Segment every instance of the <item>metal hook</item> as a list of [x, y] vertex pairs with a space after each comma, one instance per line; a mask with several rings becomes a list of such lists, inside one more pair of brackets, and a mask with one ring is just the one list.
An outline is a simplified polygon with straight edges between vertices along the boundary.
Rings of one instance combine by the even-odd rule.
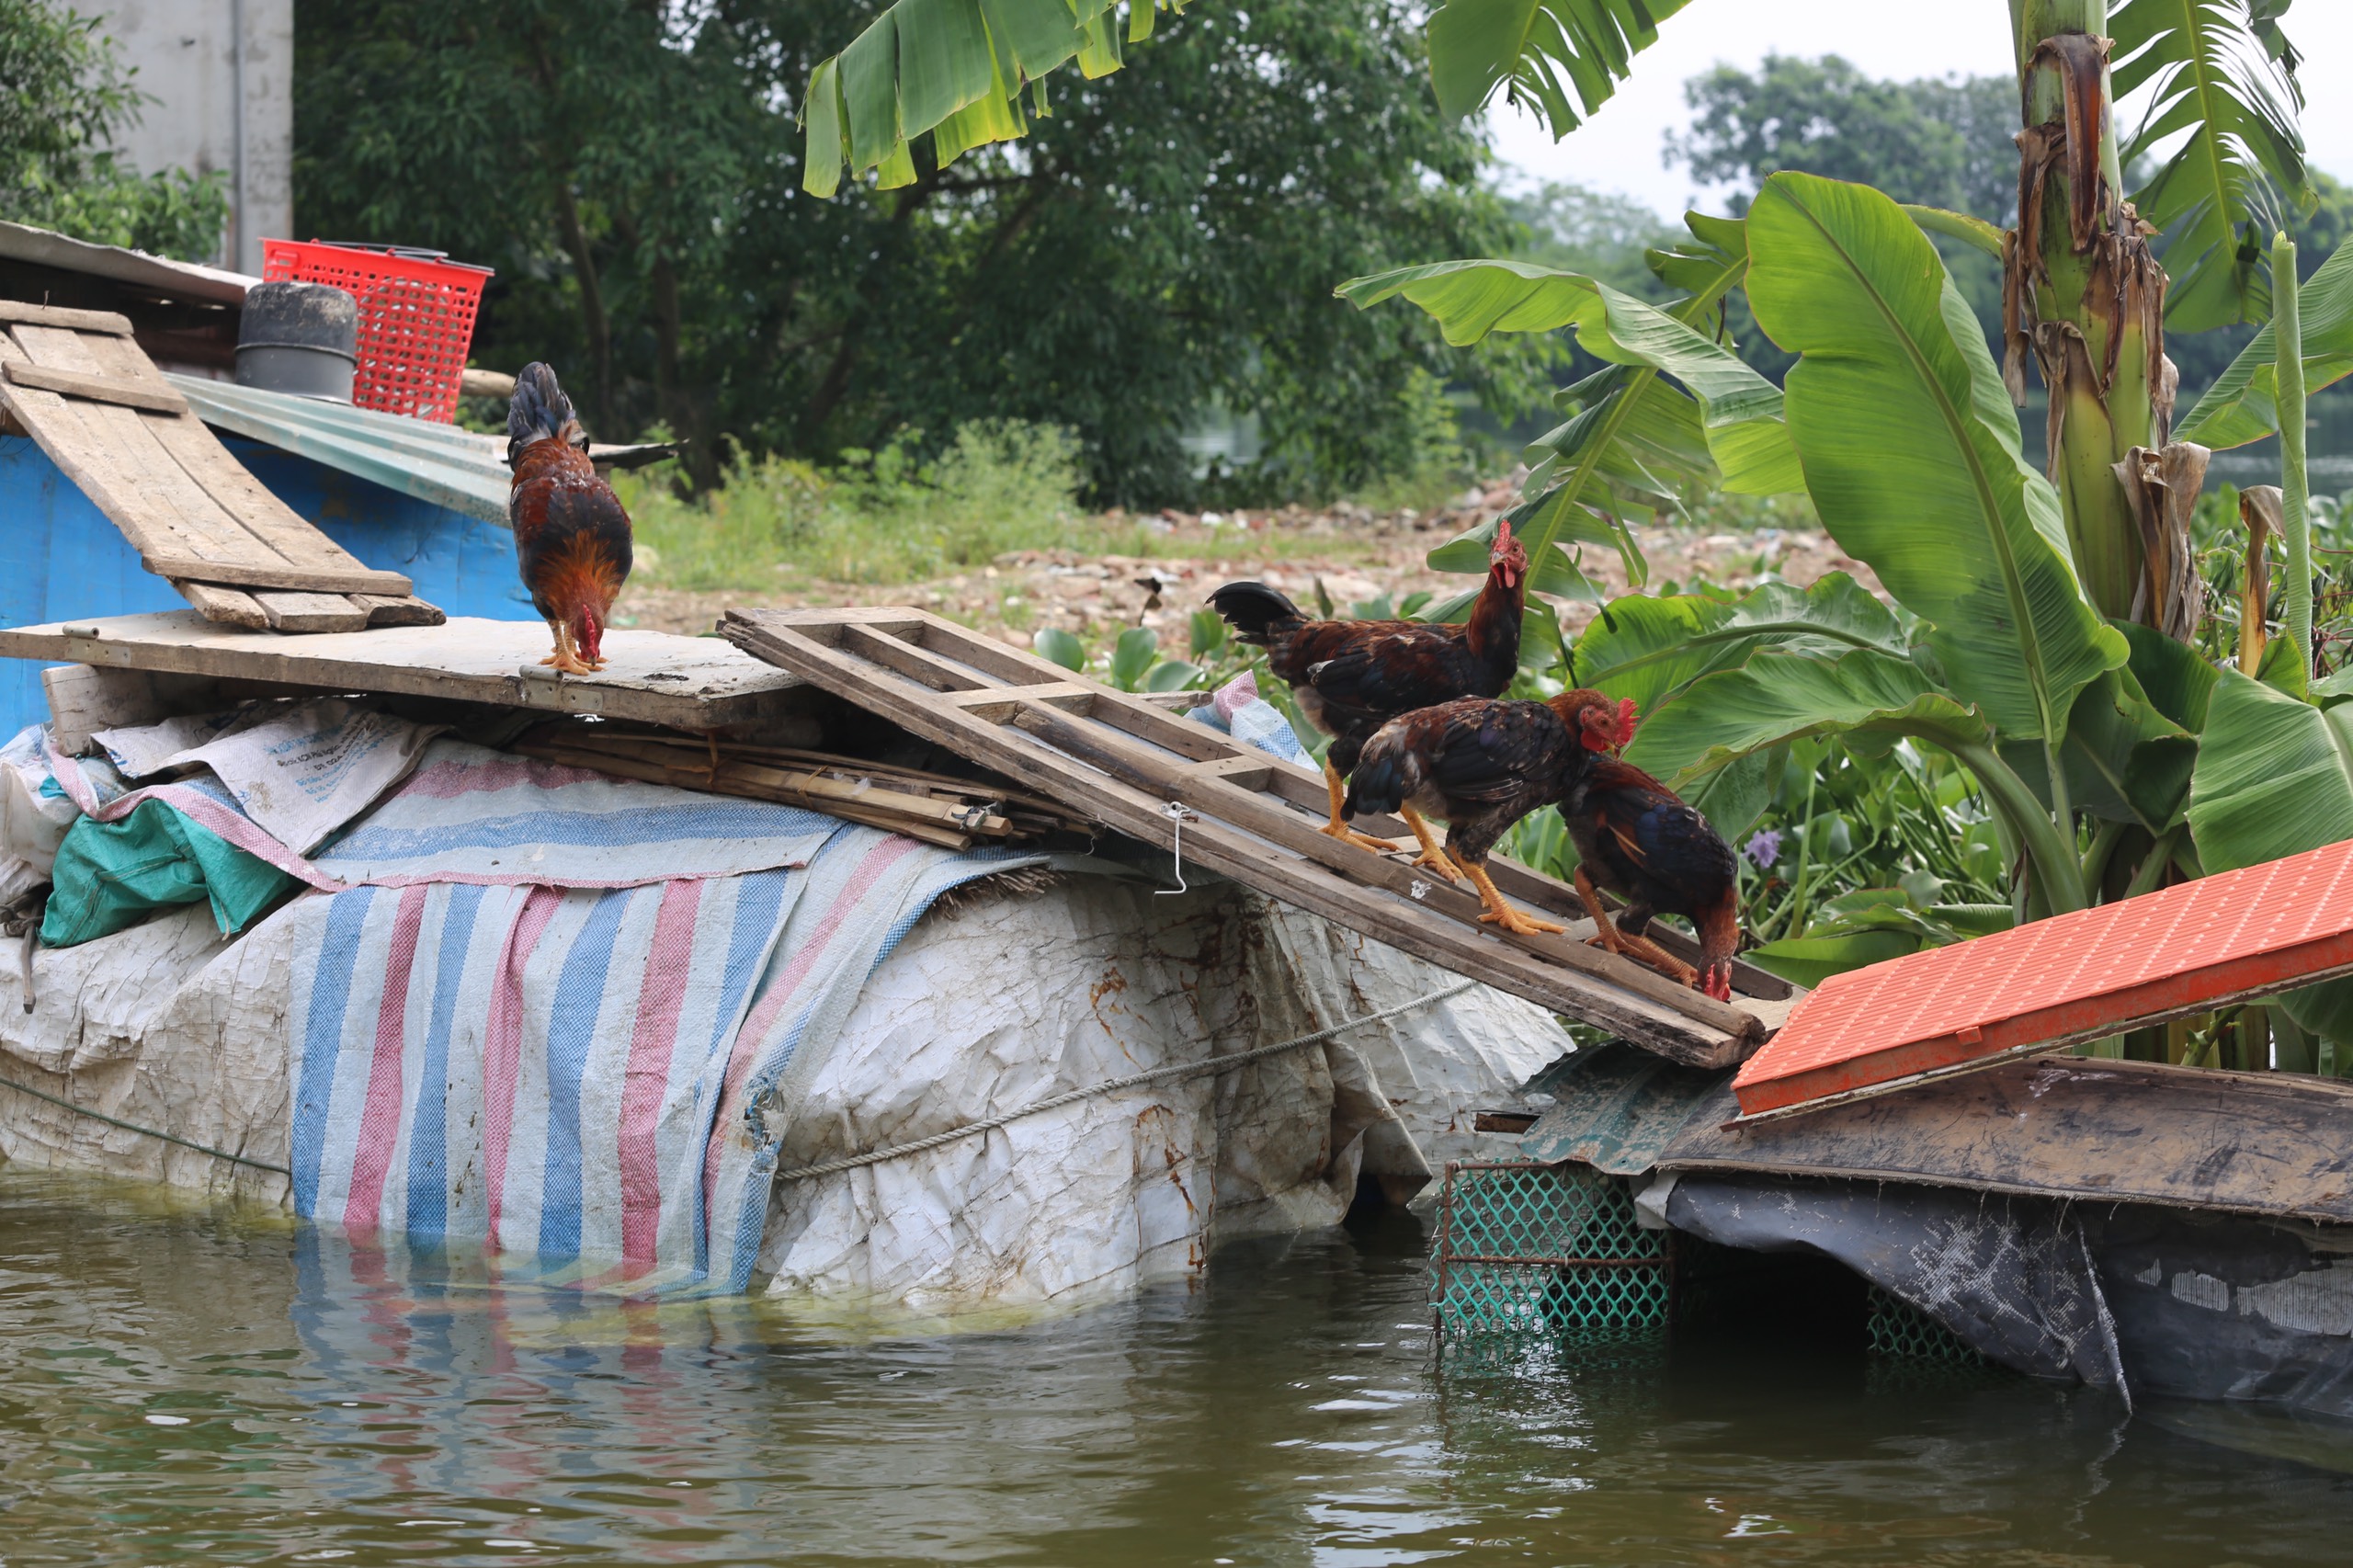
[[1199, 819], [1176, 801], [1164, 802], [1161, 812], [1174, 824], [1172, 845], [1172, 871], [1177, 885], [1170, 889], [1155, 890], [1154, 896], [1167, 896], [1189, 892], [1182, 873], [1181, 837], [1183, 822]]

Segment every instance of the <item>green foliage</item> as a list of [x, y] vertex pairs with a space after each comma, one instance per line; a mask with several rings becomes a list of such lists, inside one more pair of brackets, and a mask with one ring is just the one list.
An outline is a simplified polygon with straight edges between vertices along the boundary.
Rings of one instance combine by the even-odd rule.
[[1785, 173], [1770, 179], [1751, 217], [1751, 303], [1777, 341], [1806, 357], [1788, 380], [1790, 422], [1815, 506], [1844, 549], [1870, 564], [1900, 603], [1932, 625], [1927, 642], [1961, 699], [1978, 707], [2008, 739], [2059, 738], [2078, 691], [2125, 657], [2122, 638], [2100, 622], [2075, 585], [2055, 491], [2022, 457], [2015, 411], [1988, 353], [1926, 238], [1889, 199], [1867, 188]]
[[[1685, 97], [1694, 115], [1688, 131], [1668, 138], [1668, 155], [1686, 164], [1695, 179], [1731, 187], [1733, 210], [1744, 211], [1772, 174], [1791, 170], [1871, 185], [1904, 203], [1966, 215], [1994, 224], [2009, 224], [2017, 203], [2018, 91], [2015, 80], [1991, 76], [1886, 81], [1869, 77], [1835, 53], [1814, 61], [1771, 54], [1754, 74], [1722, 65], [1685, 84]], [[2002, 306], [1999, 259], [1942, 237], [1937, 246], [1990, 343], [2000, 343]], [[1756, 330], [1741, 301], [1733, 301], [1729, 325], [1745, 357], [1778, 379], [1793, 360]]]
[[1571, 183], [1548, 182], [1506, 200], [1507, 213], [1527, 231], [1513, 251], [1514, 258], [1564, 272], [1585, 275], [1653, 303], [1665, 302], [1672, 294], [1647, 264], [1648, 252], [1677, 244], [1683, 236], [1645, 204], [1628, 198]]
[[[2237, 447], [2279, 432], [2276, 399], [2278, 374], [2275, 324], [2268, 321], [2183, 419], [2176, 437], [2216, 449]], [[2340, 247], [2328, 257], [2300, 289], [2302, 356], [2306, 394], [2314, 393], [2353, 373], [2353, 247]]]
[[1558, 140], [1599, 108], [1631, 70], [1631, 55], [1655, 41], [1657, 23], [1682, 9], [1688, 0], [1449, 0], [1428, 19], [1429, 75], [1439, 103], [1450, 116], [1468, 117], [1500, 94], [1506, 102], [1540, 112]]
[[2120, 98], [2148, 89], [2146, 118], [2119, 154], [2128, 166], [2178, 137], [2179, 142], [2132, 198], [2142, 216], [2167, 236], [2164, 258], [2171, 282], [2166, 301], [2167, 324], [2185, 333], [2263, 318], [2269, 311], [2260, 266], [2264, 240], [2286, 221], [2285, 204], [2304, 211], [2313, 206], [2296, 117], [2302, 98], [2292, 74], [2291, 54], [2274, 20], [2259, 29], [2244, 0], [2131, 0], [2110, 11], [2114, 93]]
[[1873, 185], [1900, 201], [1962, 212], [2002, 225], [2015, 220], [2018, 161], [2012, 139], [2019, 117], [2016, 80], [1994, 76], [1886, 81], [1870, 77], [1836, 53], [1813, 61], [1771, 53], [1754, 74], [1722, 64], [1685, 84], [1685, 98], [1694, 116], [1687, 131], [1668, 136], [1668, 155], [1687, 165], [1696, 180], [1735, 187], [1740, 210], [1776, 172], [1797, 171]]
[[[1535, 587], [1543, 592], [1574, 592], [1573, 584], [1547, 582], [1565, 565], [1552, 547], [1594, 543], [1616, 546], [1634, 582], [1646, 578], [1632, 526], [1677, 505], [1677, 491], [1715, 487], [1755, 495], [1796, 489], [1801, 480], [1783, 422], [1780, 391], [1695, 327], [1745, 272], [1748, 254], [1741, 224], [1694, 217], [1689, 248], [1654, 254], [1652, 265], [1664, 284], [1692, 290], [1664, 311], [1596, 278], [1519, 261], [1461, 261], [1404, 268], [1345, 283], [1338, 293], [1362, 308], [1401, 296], [1430, 313], [1455, 345], [1479, 344], [1494, 334], [1536, 334], [1573, 326], [1580, 349], [1606, 366], [1554, 397], [1566, 421], [1530, 445], [1526, 502], [1510, 519], [1535, 561]], [[1463, 550], [1468, 535], [1431, 556], [1433, 569], [1484, 572], [1484, 562]]]
[[227, 213], [225, 177], [218, 173], [199, 176], [178, 168], [143, 176], [121, 165], [107, 143], [138, 119], [145, 97], [99, 28], [103, 19], [40, 0], [8, 0], [0, 6], [0, 218], [55, 230], [77, 238], [199, 261], [216, 258]]
[[[2235, 869], [2353, 839], [2353, 708], [2339, 699], [2317, 706], [2234, 671], [2225, 670], [2214, 693], [2194, 778], [2188, 817], [2205, 870], [2211, 872]], [[2339, 981], [2290, 993], [2283, 1001], [2288, 1013], [2305, 1028], [2337, 1041], [2353, 1040], [2353, 983]]]
[[651, 579], [668, 586], [699, 589], [779, 587], [806, 579], [877, 584], [916, 582], [987, 562], [1006, 551], [1110, 545], [1075, 500], [1081, 480], [1075, 442], [1065, 431], [1012, 422], [983, 422], [962, 426], [937, 458], [926, 460], [920, 432], [897, 438], [873, 452], [852, 449], [837, 464], [819, 467], [790, 459], [739, 457], [723, 484], [691, 499], [681, 498], [658, 469], [615, 476], [616, 487], [631, 514]]
[[872, 15], [854, 0], [745, 0], [722, 7], [651, 7], [627, 0], [521, 0], [493, 14], [458, 0], [303, 0], [298, 18], [296, 203], [307, 230], [433, 245], [496, 267], [474, 358], [504, 369], [545, 358], [577, 385], [593, 434], [618, 437], [660, 421], [688, 438], [695, 483], [717, 483], [727, 442], [827, 465], [913, 426], [944, 436], [980, 419], [1016, 418], [1076, 432], [1094, 503], [1186, 504], [1198, 482], [1179, 436], [1212, 407], [1258, 418], [1267, 457], [1234, 483], [1264, 500], [1339, 493], [1400, 472], [1429, 428], [1416, 369], [1466, 391], [1506, 417], [1532, 402], [1552, 351], [1540, 342], [1451, 351], [1427, 322], [1358, 316], [1323, 292], [1341, 277], [1423, 256], [1505, 250], [1513, 229], [1499, 199], [1482, 187], [1483, 143], [1429, 101], [1413, 18], [1377, 0], [1203, 0], [1159, 22], [1148, 70], [1054, 81], [1051, 113], [1012, 147], [974, 148], [944, 168], [923, 142], [905, 187], [807, 198], [794, 117], [808, 74]]
[[[1021, 89], [1074, 59], [1090, 80], [1120, 69], [1122, 39], [1140, 42], [1154, 30], [1155, 0], [1133, 0], [1124, 27], [1113, 0], [901, 0], [873, 19], [838, 56], [826, 59], [809, 72], [803, 119], [808, 134], [803, 187], [819, 198], [835, 195], [846, 165], [852, 179], [872, 171], [881, 189], [903, 187], [916, 179], [914, 141], [929, 133], [933, 157], [944, 166], [970, 149], [1025, 135]], [[1045, 94], [1032, 94], [1038, 114], [1047, 113]]]
[[1074, 672], [1084, 669], [1086, 659], [1085, 647], [1074, 634], [1060, 629], [1046, 627], [1033, 636], [1033, 647], [1042, 657]]

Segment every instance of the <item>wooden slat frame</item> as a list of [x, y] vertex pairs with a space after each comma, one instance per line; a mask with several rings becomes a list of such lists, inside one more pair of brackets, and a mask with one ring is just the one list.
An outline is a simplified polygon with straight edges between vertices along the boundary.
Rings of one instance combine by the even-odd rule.
[[0, 302], [0, 409], [40, 444], [45, 453], [120, 528], [149, 570], [166, 577], [208, 619], [242, 628], [292, 632], [346, 631], [378, 625], [438, 624], [441, 611], [414, 596], [412, 581], [401, 573], [369, 569], [285, 506], [222, 448], [129, 335], [129, 323], [113, 314]]
[[183, 396], [166, 384], [160, 392], [136, 382], [110, 377], [55, 369], [19, 361], [10, 361], [0, 369], [12, 384], [48, 391], [80, 399], [172, 414], [186, 413], [188, 406]]
[[[1060, 666], [916, 609], [731, 611], [721, 630], [736, 645], [1025, 785], [1078, 807], [1118, 831], [1168, 849], [1176, 838], [1170, 806], [1187, 811], [1181, 843], [1186, 858], [1423, 958], [1604, 1028], [1681, 1062], [1718, 1067], [1740, 1061], [1788, 1013], [1790, 988], [1752, 970], [1747, 976], [1770, 996], [1731, 1007], [1569, 936], [1506, 937], [1476, 922], [1482, 906], [1473, 893], [1317, 832], [1327, 801], [1322, 779], [1140, 698], [1075, 678]], [[1572, 888], [1497, 858], [1490, 863], [1501, 886], [1508, 866], [1518, 896], [1560, 914], [1581, 913]]]

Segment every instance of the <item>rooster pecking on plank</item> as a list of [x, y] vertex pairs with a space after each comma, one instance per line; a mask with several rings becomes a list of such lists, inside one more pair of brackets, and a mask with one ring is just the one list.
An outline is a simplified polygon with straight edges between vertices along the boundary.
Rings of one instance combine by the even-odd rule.
[[1364, 744], [1342, 808], [1348, 816], [1413, 808], [1449, 824], [1445, 851], [1472, 881], [1487, 906], [1480, 920], [1518, 935], [1561, 932], [1563, 926], [1526, 915], [1506, 903], [1484, 869], [1485, 858], [1505, 831], [1519, 819], [1549, 804], [1564, 805], [1580, 790], [1599, 758], [1631, 739], [1634, 705], [1580, 688], [1545, 701], [1459, 699], [1407, 713], [1381, 727]]
[[571, 676], [593, 673], [605, 663], [600, 649], [612, 605], [632, 567], [632, 531], [629, 517], [609, 485], [597, 474], [587, 454], [588, 439], [550, 366], [534, 361], [517, 375], [509, 411], [507, 460], [514, 472], [508, 506], [522, 580], [554, 635], [554, 652], [541, 662]]

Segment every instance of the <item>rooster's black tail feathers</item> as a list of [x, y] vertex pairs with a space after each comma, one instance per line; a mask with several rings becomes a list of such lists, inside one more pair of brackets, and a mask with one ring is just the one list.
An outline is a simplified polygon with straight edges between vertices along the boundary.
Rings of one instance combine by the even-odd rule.
[[508, 460], [511, 465], [527, 447], [541, 439], [568, 438], [567, 428], [576, 430], [576, 418], [572, 403], [561, 388], [554, 371], [544, 361], [529, 364], [517, 377], [508, 416]]
[[1306, 623], [1306, 616], [1284, 594], [1256, 581], [1240, 581], [1226, 585], [1210, 595], [1209, 603], [1232, 628], [1243, 642], [1267, 647], [1271, 638]]
[[1396, 812], [1416, 788], [1406, 747], [1381, 745], [1378, 734], [1349, 774], [1343, 811], [1346, 817]]

